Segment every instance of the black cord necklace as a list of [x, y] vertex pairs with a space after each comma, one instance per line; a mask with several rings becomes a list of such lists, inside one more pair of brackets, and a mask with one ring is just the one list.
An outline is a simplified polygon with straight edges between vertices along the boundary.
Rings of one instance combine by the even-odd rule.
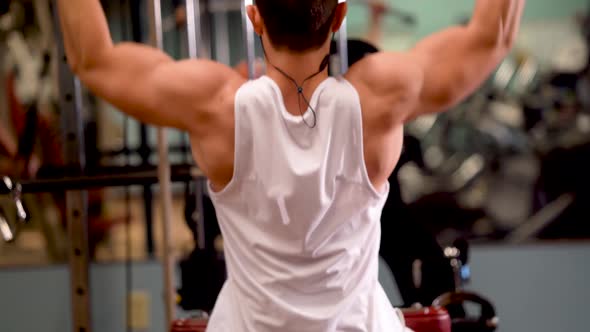
[[[271, 63], [266, 51], [261, 36], [260, 39], [263, 51], [268, 63], [275, 69], [293, 83], [297, 90], [298, 96], [298, 106], [303, 122], [310, 128], [315, 128], [317, 124], [317, 115], [315, 110], [311, 105], [309, 101], [305, 96], [303, 87], [307, 81], [315, 77], [320, 74], [328, 67], [330, 59], [330, 54], [326, 55], [321, 63], [318, 71], [308, 77], [300, 84], [293, 78], [284, 71]], [[310, 125], [305, 118], [301, 105], [301, 98], [307, 106], [311, 110], [313, 117], [313, 125]], [[334, 34], [333, 37], [334, 40]]]

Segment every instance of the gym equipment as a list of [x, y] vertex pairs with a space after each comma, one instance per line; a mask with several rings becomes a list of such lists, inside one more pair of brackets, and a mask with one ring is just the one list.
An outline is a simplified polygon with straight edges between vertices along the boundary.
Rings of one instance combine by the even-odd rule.
[[[21, 193], [36, 193], [51, 192], [61, 190], [72, 191], [88, 189], [95, 189], [107, 187], [121, 187], [137, 185], [152, 185], [158, 183], [158, 178], [157, 169], [152, 166], [148, 167], [140, 166], [118, 167], [100, 167], [88, 172], [83, 172], [75, 167], [53, 168], [47, 171], [54, 176], [40, 179], [21, 181], [17, 184], [21, 187]], [[191, 165], [176, 165], [171, 168], [171, 180], [174, 182], [189, 182], [195, 178], [203, 177], [202, 173], [198, 168]], [[11, 189], [4, 183], [0, 181], [0, 195], [6, 195], [11, 194]]]
[[253, 0], [241, 0], [241, 14], [242, 20], [243, 36], [245, 44], [246, 55], [246, 59], [248, 66], [248, 70], [249, 78], [253, 80], [255, 73], [255, 34], [254, 29], [247, 15], [246, 7], [253, 4]]
[[[166, 326], [170, 326], [175, 316], [175, 304], [174, 300], [175, 296], [174, 285], [174, 262], [170, 251], [172, 242], [171, 233], [171, 218], [172, 204], [171, 181], [171, 169], [168, 157], [168, 139], [167, 134], [164, 128], [157, 128], [158, 148], [158, 175], [162, 208], [163, 246], [163, 266], [164, 274], [163, 278], [164, 282], [164, 294]], [[150, 15], [150, 35], [151, 45], [155, 48], [162, 50], [164, 48], [163, 41], [161, 6], [160, 0], [152, 0], [149, 5]], [[194, 6], [194, 3], [188, 0], [187, 4], [190, 2]], [[194, 25], [191, 31], [195, 31]]]
[[14, 203], [16, 212], [15, 214], [15, 218], [9, 218], [4, 211], [0, 207], [0, 234], [5, 242], [9, 243], [15, 241], [19, 231], [20, 227], [28, 222], [28, 214], [21, 199], [22, 195], [22, 188], [20, 184], [14, 182], [8, 177], [2, 177], [2, 183], [10, 193], [11, 199]]
[[461, 291], [444, 294], [442, 295], [434, 301], [433, 306], [439, 308], [445, 308], [451, 306], [462, 305], [469, 303], [479, 305], [481, 309], [479, 317], [470, 317], [452, 318], [452, 332], [494, 332], [498, 327], [499, 321], [494, 308], [490, 301], [474, 293], [465, 292]]
[[178, 320], [173, 323], [171, 327], [170, 332], [205, 332], [207, 327], [207, 319], [199, 318], [192, 318], [186, 319]]
[[406, 326], [416, 332], [451, 332], [451, 319], [448, 312], [443, 307], [429, 307], [427, 308], [416, 308], [404, 309], [402, 310], [405, 320]]
[[[469, 281], [470, 275], [468, 265], [469, 253], [469, 249], [467, 241], [463, 239], [457, 239], [449, 246], [444, 249], [444, 253], [452, 268], [455, 282], [455, 289], [439, 296], [432, 303], [432, 307], [446, 309], [450, 314], [453, 332], [491, 332], [497, 329], [499, 321], [492, 303], [483, 297], [477, 294], [463, 290], [464, 285]], [[479, 305], [481, 309], [478, 317], [472, 317], [468, 315], [465, 307], [466, 303], [470, 303]]]

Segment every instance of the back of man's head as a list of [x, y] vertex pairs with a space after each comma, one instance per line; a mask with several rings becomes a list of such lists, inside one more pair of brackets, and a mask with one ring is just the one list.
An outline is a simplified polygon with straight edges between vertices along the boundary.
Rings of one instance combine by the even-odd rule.
[[280, 49], [287, 49], [294, 52], [302, 52], [319, 48], [324, 44], [329, 36], [338, 3], [338, 0], [256, 0], [256, 4], [266, 27], [269, 39], [275, 48]]

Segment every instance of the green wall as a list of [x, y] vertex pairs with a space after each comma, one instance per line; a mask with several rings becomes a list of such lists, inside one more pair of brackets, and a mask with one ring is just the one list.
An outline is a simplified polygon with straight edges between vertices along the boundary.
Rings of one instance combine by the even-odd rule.
[[[418, 36], [423, 36], [455, 22], [459, 19], [465, 16], [470, 15], [475, 4], [475, 0], [388, 0], [398, 8], [416, 15], [418, 21], [418, 25], [415, 30]], [[583, 11], [587, 9], [590, 1], [586, 0], [528, 0], [525, 14], [525, 20], [531, 20], [548, 19], [569, 17], [579, 11]], [[362, 27], [366, 21], [367, 15], [366, 9], [351, 2], [349, 16], [350, 21], [352, 28]], [[399, 26], [391, 19], [388, 26], [393, 27]]]
[[[475, 4], [475, 0], [388, 0], [392, 5], [406, 12], [411, 13], [417, 18], [418, 25], [411, 27], [404, 26], [395, 18], [386, 19], [385, 29], [388, 33], [384, 42], [384, 48], [397, 48], [394, 38], [416, 40], [457, 22], [470, 15]], [[524, 18], [525, 22], [544, 20], [567, 19], [573, 17], [576, 13], [588, 10], [590, 1], [586, 0], [528, 0]], [[368, 14], [366, 8], [355, 4], [351, 2], [349, 12], [349, 26], [350, 34], [356, 37], [363, 36], [366, 30]]]

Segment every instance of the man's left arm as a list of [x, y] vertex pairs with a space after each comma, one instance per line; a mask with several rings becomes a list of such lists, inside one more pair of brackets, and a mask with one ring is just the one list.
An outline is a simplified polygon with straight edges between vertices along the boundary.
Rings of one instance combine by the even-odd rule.
[[114, 44], [110, 34], [104, 12], [98, 0], [58, 0], [59, 15], [64, 39], [64, 45], [70, 66], [89, 90], [129, 115], [143, 122], [166, 127], [172, 127], [191, 132], [196, 130], [195, 126], [206, 125], [213, 109], [221, 102], [229, 88], [241, 85], [246, 80], [234, 70], [224, 65], [212, 61], [198, 60], [175, 61], [163, 52], [145, 45], [130, 43]]

